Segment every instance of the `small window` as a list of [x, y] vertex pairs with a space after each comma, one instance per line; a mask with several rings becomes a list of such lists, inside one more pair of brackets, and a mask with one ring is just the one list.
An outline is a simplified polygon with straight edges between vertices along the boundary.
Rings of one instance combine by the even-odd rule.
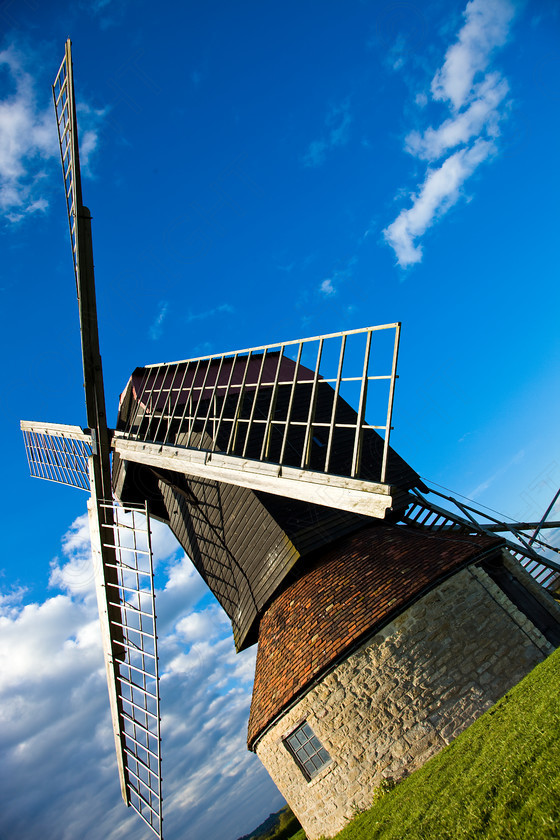
[[320, 742], [306, 721], [300, 725], [288, 736], [284, 740], [285, 745], [308, 781], [312, 779], [318, 772], [330, 762], [330, 755]]

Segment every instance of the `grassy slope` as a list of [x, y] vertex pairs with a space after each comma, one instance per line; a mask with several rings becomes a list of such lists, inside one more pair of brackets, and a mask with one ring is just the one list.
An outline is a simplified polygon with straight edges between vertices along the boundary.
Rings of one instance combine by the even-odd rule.
[[362, 814], [337, 835], [336, 840], [483, 840], [546, 840], [560, 836], [560, 649], [532, 671], [529, 675], [451, 744], [421, 768], [377, 801], [370, 810]]

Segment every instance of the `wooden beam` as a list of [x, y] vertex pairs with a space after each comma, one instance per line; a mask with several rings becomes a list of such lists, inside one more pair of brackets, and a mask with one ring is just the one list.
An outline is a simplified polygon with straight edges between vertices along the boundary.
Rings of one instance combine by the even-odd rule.
[[20, 426], [21, 430], [37, 434], [47, 435], [53, 437], [58, 437], [92, 443], [92, 437], [89, 431], [85, 431], [79, 426], [62, 424], [46, 423], [39, 421], [20, 421]]
[[485, 523], [486, 530], [494, 532], [516, 531], [524, 531], [537, 529], [553, 529], [560, 528], [560, 521], [556, 520], [555, 521], [543, 522], [521, 522], [499, 523]]
[[396, 496], [400, 497], [401, 493], [391, 486], [342, 476], [337, 476], [225, 455], [173, 446], [142, 442], [125, 438], [117, 432], [113, 438], [113, 450], [124, 460], [171, 471], [190, 476], [219, 481], [260, 491], [383, 519], [392, 508]]
[[[92, 557], [95, 580], [95, 585], [102, 640], [103, 653], [110, 704], [113, 731], [121, 793], [124, 803], [129, 806], [129, 800], [123, 751], [123, 739], [121, 721], [122, 705], [118, 696], [116, 676], [118, 669], [114, 656], [114, 648], [112, 637], [109, 612], [110, 608], [105, 576], [104, 550], [101, 534], [100, 509], [99, 501], [92, 492], [92, 496], [88, 501], [88, 512]], [[117, 616], [120, 618], [120, 609]]]

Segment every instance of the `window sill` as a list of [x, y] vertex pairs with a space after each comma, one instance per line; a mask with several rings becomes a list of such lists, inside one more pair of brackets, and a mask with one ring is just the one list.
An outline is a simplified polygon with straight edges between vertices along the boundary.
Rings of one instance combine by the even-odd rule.
[[331, 759], [331, 762], [325, 767], [316, 775], [308, 782], [308, 789], [323, 781], [323, 779], [331, 773], [337, 766], [337, 762]]

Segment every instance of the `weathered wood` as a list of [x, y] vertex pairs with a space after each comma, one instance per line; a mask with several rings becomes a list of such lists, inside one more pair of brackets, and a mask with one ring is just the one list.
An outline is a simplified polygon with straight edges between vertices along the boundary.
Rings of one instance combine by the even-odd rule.
[[92, 444], [92, 437], [90, 433], [85, 431], [79, 426], [63, 424], [46, 423], [38, 421], [20, 421], [20, 430], [32, 433], [82, 441]]
[[[103, 653], [110, 704], [112, 723], [121, 793], [125, 804], [129, 804], [127, 785], [125, 772], [120, 717], [122, 706], [119, 700], [115, 675], [117, 666], [114, 660], [109, 610], [115, 613], [115, 607], [111, 605], [105, 582], [103, 555], [103, 546], [101, 536], [101, 524], [99, 518], [99, 503], [92, 492], [92, 496], [88, 501], [88, 512], [92, 557], [95, 580], [95, 585], [101, 632]], [[116, 612], [120, 618], [120, 607]]]
[[118, 436], [113, 440], [114, 449], [122, 459], [205, 479], [214, 480], [286, 497], [383, 519], [393, 503], [391, 486], [340, 476], [335, 476], [288, 467], [252, 461], [238, 457], [177, 447], [134, 441]]

